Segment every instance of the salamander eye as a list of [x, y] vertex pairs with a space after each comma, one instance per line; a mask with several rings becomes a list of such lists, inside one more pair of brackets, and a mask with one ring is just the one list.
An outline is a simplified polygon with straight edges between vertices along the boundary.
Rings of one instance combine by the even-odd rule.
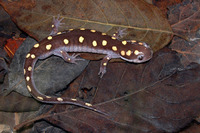
[[141, 61], [142, 60], [144, 59], [144, 55], [138, 55], [137, 59]]

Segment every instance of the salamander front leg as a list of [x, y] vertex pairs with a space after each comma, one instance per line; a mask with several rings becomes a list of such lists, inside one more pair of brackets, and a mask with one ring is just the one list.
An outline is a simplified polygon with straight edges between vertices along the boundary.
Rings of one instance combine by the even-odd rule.
[[59, 51], [58, 53], [57, 51], [55, 55], [62, 57], [66, 62], [77, 64], [77, 61], [83, 60], [85, 59], [77, 58], [80, 54], [76, 54], [74, 53], [71, 55], [70, 55], [65, 51]]
[[100, 72], [99, 70], [98, 76], [99, 74], [101, 79], [103, 76], [106, 72], [106, 67], [108, 63], [108, 61], [112, 58], [108, 55], [106, 56], [102, 59], [100, 67]]
[[50, 35], [56, 35], [58, 32], [58, 28], [62, 26], [60, 25], [62, 25], [66, 23], [61, 23], [61, 21], [65, 18], [61, 18], [60, 20], [60, 16], [59, 14], [57, 18], [53, 17], [52, 31], [51, 31]]
[[119, 28], [116, 33], [115, 33], [111, 36], [114, 37], [119, 40], [121, 39], [128, 34], [127, 31], [126, 27], [125, 29], [123, 29]]

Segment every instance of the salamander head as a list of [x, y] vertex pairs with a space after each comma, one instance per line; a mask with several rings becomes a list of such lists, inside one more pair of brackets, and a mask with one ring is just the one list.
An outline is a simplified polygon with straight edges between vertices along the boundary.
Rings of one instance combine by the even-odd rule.
[[121, 59], [122, 59], [129, 62], [140, 63], [145, 62], [151, 59], [153, 54], [153, 52], [151, 48], [146, 43], [142, 42], [136, 42], [134, 43], [127, 43], [126, 46], [126, 48], [125, 46], [122, 50], [121, 48], [120, 55]]

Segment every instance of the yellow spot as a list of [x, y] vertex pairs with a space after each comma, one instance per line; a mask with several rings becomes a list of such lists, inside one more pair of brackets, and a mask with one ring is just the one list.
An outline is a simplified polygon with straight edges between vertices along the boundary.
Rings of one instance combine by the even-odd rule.
[[117, 38], [115, 37], [110, 37], [114, 40]]
[[26, 74], [26, 70], [24, 68], [24, 74]]
[[72, 99], [74, 98], [70, 99], [73, 101], [77, 101], [77, 99]]
[[30, 86], [27, 85], [28, 90], [31, 92], [31, 90]]
[[26, 58], [29, 58], [30, 57], [30, 53], [29, 52], [26, 56]]
[[115, 51], [117, 51], [117, 47], [116, 46], [112, 46], [112, 50]]
[[52, 98], [50, 96], [46, 96], [46, 98]]
[[93, 105], [89, 103], [85, 103], [86, 106], [91, 106]]
[[105, 40], [103, 40], [102, 43], [103, 46], [106, 46], [107, 45], [107, 41]]
[[122, 57], [123, 56], [125, 55], [125, 51], [122, 50], [121, 53]]
[[57, 35], [62, 34], [61, 32], [58, 32]]
[[63, 99], [59, 97], [56, 99], [61, 102], [63, 101]]
[[30, 65], [28, 68], [28, 71], [31, 71], [32, 69], [32, 67]]
[[134, 52], [135, 55], [138, 55], [139, 53], [138, 49], [137, 51], [136, 49]]
[[95, 48], [97, 46], [97, 42], [94, 40], [92, 43], [92, 44]]
[[38, 43], [34, 45], [34, 48], [38, 48], [39, 46], [39, 44]]
[[80, 36], [79, 38], [79, 42], [82, 43], [83, 43], [84, 39], [84, 37]]
[[74, 29], [69, 29], [69, 31], [72, 31]]
[[34, 53], [33, 55], [32, 53], [31, 58], [34, 59], [35, 57]]
[[63, 40], [66, 45], [70, 42], [69, 41], [68, 39], [65, 39]]
[[143, 43], [141, 42], [137, 43], [140, 45], [143, 45]]
[[108, 35], [106, 33], [102, 33], [102, 35]]
[[80, 30], [85, 30], [85, 28], [80, 28]]
[[27, 75], [26, 80], [29, 81], [30, 79], [29, 75], [28, 77]]
[[135, 40], [131, 40], [132, 43], [135, 43], [137, 41]]
[[68, 58], [68, 62], [69, 61], [72, 59]]
[[48, 36], [47, 39], [50, 40], [52, 39], [52, 36]]
[[125, 45], [127, 44], [127, 41], [122, 41], [122, 44]]
[[127, 56], [130, 56], [132, 53], [131, 49], [130, 51], [129, 49], [126, 53]]
[[53, 29], [55, 25], [52, 25], [52, 27]]
[[91, 32], [96, 32], [96, 30], [91, 30]]
[[111, 58], [107, 57], [107, 61], [108, 60]]
[[36, 97], [40, 100], [43, 100], [43, 97], [38, 96]]
[[103, 66], [106, 66], [107, 64], [108, 63], [103, 63]]
[[52, 46], [53, 45], [49, 44], [47, 46], [46, 44], [46, 49], [49, 50], [50, 50]]

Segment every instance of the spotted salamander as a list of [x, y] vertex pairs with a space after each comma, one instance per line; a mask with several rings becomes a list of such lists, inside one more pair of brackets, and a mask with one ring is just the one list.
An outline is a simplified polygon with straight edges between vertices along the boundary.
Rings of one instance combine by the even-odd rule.
[[54, 23], [52, 33], [46, 38], [39, 43], [36, 43], [30, 51], [26, 56], [24, 68], [24, 74], [27, 88], [30, 93], [33, 97], [39, 101], [46, 103], [57, 104], [71, 104], [83, 107], [104, 114], [102, 111], [98, 110], [89, 103], [82, 102], [74, 98], [48, 96], [43, 94], [38, 91], [35, 85], [33, 78], [33, 73], [34, 67], [38, 59], [44, 59], [52, 55], [55, 55], [63, 58], [67, 62], [71, 63], [75, 63], [81, 59], [76, 57], [80, 54], [75, 54], [69, 55], [68, 52], [81, 52], [102, 54], [105, 55], [101, 62], [99, 74], [101, 79], [106, 72], [106, 67], [110, 59], [115, 58], [121, 58], [121, 59], [129, 62], [140, 63], [145, 62], [151, 59], [153, 53], [150, 47], [146, 43], [133, 40], [129, 41], [121, 41], [115, 36], [110, 36], [105, 33], [103, 33], [93, 30], [83, 28], [77, 29], [70, 29], [64, 33], [58, 32], [58, 28], [62, 19], [54, 19]]

